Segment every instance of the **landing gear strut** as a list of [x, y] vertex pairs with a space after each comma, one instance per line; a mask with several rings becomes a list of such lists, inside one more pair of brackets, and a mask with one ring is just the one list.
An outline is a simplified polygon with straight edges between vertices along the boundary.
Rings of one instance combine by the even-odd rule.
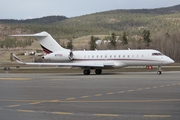
[[161, 73], [161, 66], [158, 66], [157, 70], [157, 74], [160, 75], [161, 75], [162, 71]]
[[97, 74], [101, 74], [102, 73], [102, 69], [96, 69], [95, 72]]
[[84, 75], [89, 75], [91, 71], [89, 70], [91, 69], [87, 69], [83, 71]]

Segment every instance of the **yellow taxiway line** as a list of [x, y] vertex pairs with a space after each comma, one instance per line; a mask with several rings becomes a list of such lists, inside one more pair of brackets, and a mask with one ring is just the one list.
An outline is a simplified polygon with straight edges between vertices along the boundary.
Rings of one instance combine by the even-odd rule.
[[63, 112], [50, 112], [53, 114], [66, 115], [70, 115], [75, 113]]
[[142, 117], [146, 117], [157, 118], [170, 118], [172, 116], [170, 115], [145, 115]]
[[31, 113], [36, 111], [30, 110], [16, 110], [19, 112], [24, 112]]
[[6, 106], [10, 108], [13, 107], [17, 107], [21, 105], [9, 105], [11, 106]]
[[0, 78], [0, 80], [15, 80], [20, 81], [27, 80], [31, 80], [33, 78]]
[[[105, 102], [109, 103], [111, 102], [122, 103], [126, 103], [124, 102], [130, 103], [130, 102], [132, 103], [137, 102], [135, 103], [148, 102], [180, 102], [180, 99], [165, 99], [149, 100], [75, 100], [75, 98], [68, 98], [65, 100], [0, 100], [0, 101], [7, 102], [29, 102], [29, 104], [39, 104], [45, 102], [49, 102], [49, 103], [53, 102], [51, 103], [57, 102], [62, 103], [60, 102], [65, 102], [69, 103], [67, 102], [82, 103], [80, 102], [85, 103], [96, 103], [94, 102], [101, 103], [107, 103]], [[7, 107], [14, 107], [19, 106], [18, 104], [16, 105], [10, 105]]]
[[93, 114], [94, 116], [98, 116], [111, 117], [116, 117], [120, 115], [117, 114]]

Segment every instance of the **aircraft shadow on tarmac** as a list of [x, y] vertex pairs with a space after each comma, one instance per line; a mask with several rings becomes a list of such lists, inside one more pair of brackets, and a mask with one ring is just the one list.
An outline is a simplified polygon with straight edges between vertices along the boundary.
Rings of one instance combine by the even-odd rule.
[[[154, 72], [104, 72], [106, 73], [101, 73], [103, 74], [98, 75], [94, 73], [93, 73], [89, 75], [85, 75], [81, 73], [60, 73], [59, 76], [98, 76], [113, 75], [158, 75]], [[162, 74], [167, 74], [165, 73], [164, 73]]]

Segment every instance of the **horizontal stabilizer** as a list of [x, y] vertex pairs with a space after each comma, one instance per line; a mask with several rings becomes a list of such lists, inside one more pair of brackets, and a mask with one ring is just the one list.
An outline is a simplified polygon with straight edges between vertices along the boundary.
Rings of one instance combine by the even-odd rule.
[[17, 63], [21, 63], [22, 64], [23, 63], [14, 53], [13, 56]]
[[48, 36], [47, 32], [40, 32], [42, 33], [32, 34], [26, 34], [12, 35], [9, 36], [19, 36], [32, 37], [44, 37]]

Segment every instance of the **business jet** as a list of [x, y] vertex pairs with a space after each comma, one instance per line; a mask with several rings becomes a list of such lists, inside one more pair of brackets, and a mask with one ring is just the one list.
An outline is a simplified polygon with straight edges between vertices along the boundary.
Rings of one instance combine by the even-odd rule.
[[88, 75], [90, 74], [92, 69], [95, 69], [95, 73], [97, 74], [101, 74], [103, 69], [119, 68], [123, 67], [132, 66], [158, 66], [157, 69], [157, 74], [159, 75], [162, 73], [161, 68], [161, 66], [175, 62], [172, 59], [167, 56], [156, 50], [151, 49], [135, 50], [95, 50], [91, 51], [87, 50], [81, 51], [73, 51], [69, 49], [66, 49], [60, 46], [52, 37], [49, 33], [45, 32], [41, 32], [41, 33], [34, 34], [14, 35], [10, 35], [13, 36], [31, 36], [36, 37], [40, 45], [45, 53], [47, 53], [46, 55], [42, 57], [43, 59], [48, 60], [54, 61], [54, 63], [29, 63], [23, 62], [14, 55], [14, 57], [18, 63], [22, 63], [28, 65], [33, 65], [46, 66], [51, 65], [60, 67], [63, 66], [78, 67], [83, 69], [84, 71], [83, 70], [84, 75]]

